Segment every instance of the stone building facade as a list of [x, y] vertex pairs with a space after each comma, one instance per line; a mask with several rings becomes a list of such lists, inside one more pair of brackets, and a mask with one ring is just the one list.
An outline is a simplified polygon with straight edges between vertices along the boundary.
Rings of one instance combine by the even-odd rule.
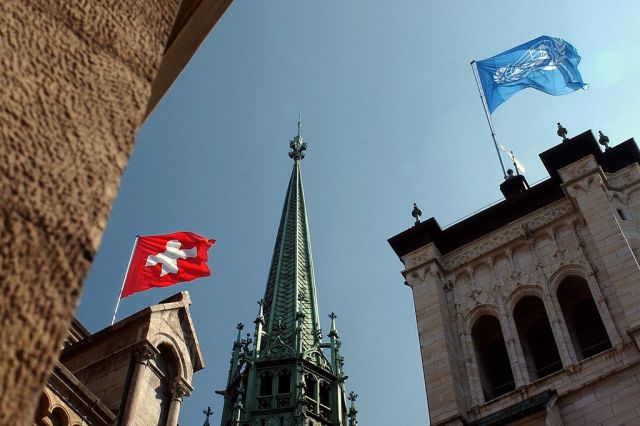
[[640, 247], [640, 153], [633, 139], [602, 151], [591, 132], [585, 132], [539, 154], [550, 178], [530, 188], [506, 181], [501, 187], [507, 199], [443, 230], [433, 217], [389, 239], [390, 244], [403, 263], [405, 283], [412, 289], [431, 421], [431, 425], [492, 424], [545, 425], [640, 424], [640, 269], [637, 259]]
[[138, 426], [158, 425], [177, 426], [182, 398], [189, 396], [192, 390], [192, 374], [204, 368], [202, 357], [188, 307], [191, 303], [188, 292], [181, 292], [155, 305], [149, 307], [94, 334], [90, 333], [75, 319], [66, 338], [61, 356], [41, 395], [34, 421], [35, 426], [127, 425]]

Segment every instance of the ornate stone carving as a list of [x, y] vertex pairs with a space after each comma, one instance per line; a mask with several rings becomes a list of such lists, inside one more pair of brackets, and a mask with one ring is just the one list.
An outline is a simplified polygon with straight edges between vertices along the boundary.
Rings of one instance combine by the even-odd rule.
[[627, 186], [631, 185], [640, 179], [640, 167], [636, 162], [614, 173], [605, 173], [608, 185], [613, 188], [620, 189]]
[[133, 353], [135, 361], [139, 363], [144, 363], [149, 360], [155, 358], [159, 353], [158, 349], [157, 349], [149, 342], [145, 340], [136, 346]]
[[181, 377], [176, 377], [171, 384], [171, 394], [173, 398], [182, 398], [186, 396], [190, 396], [192, 388], [186, 381], [186, 380]]
[[550, 223], [559, 218], [572, 212], [573, 208], [569, 200], [563, 199], [544, 208], [535, 213], [502, 228], [492, 233], [488, 236], [476, 242], [461, 248], [445, 256], [443, 265], [446, 270], [451, 270], [460, 266], [516, 239], [524, 236], [523, 229], [526, 229], [531, 232]]
[[596, 173], [586, 177], [582, 180], [577, 181], [571, 184], [566, 186], [566, 190], [570, 197], [575, 198], [587, 193], [591, 192], [599, 187], [605, 188], [604, 181], [601, 175]]
[[558, 170], [560, 176], [563, 182], [569, 182], [580, 178], [598, 169], [599, 167], [593, 155], [589, 155], [573, 163]]
[[405, 269], [408, 270], [425, 263], [431, 260], [441, 257], [434, 245], [431, 243], [404, 256], [403, 259], [405, 265]]

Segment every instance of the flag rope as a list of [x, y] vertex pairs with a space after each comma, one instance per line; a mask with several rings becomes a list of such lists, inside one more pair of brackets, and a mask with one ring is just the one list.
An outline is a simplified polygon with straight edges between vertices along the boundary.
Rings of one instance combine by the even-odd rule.
[[115, 306], [113, 315], [111, 323], [111, 325], [113, 325], [115, 321], [116, 315], [124, 288], [126, 280], [129, 270], [134, 252], [138, 242], [139, 236], [140, 235], [137, 235], [135, 240], [131, 253], [127, 267], [124, 275], [120, 292]]
[[507, 175], [502, 158], [499, 151], [498, 144], [496, 139], [494, 127], [488, 111], [486, 100], [483, 94], [479, 79], [477, 72], [477, 68], [474, 65], [476, 61], [472, 60], [470, 63], [474, 76], [481, 100], [485, 114], [490, 130], [496, 152], [500, 163], [501, 169], [503, 173], [503, 177], [506, 179]]

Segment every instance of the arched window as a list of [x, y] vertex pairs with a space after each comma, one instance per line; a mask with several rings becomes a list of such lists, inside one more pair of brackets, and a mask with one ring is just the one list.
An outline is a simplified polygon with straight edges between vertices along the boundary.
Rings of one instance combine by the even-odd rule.
[[472, 336], [476, 357], [478, 361], [480, 371], [480, 375], [485, 401], [488, 401], [516, 389], [510, 363], [501, 329], [499, 320], [495, 317], [488, 315], [482, 315], [474, 324], [472, 328]]
[[267, 396], [272, 395], [273, 391], [273, 373], [269, 371], [265, 371], [260, 374], [260, 379], [259, 396]]
[[40, 397], [39, 401], [34, 420], [35, 424], [39, 426], [42, 425], [48, 425], [50, 422], [44, 422], [43, 419], [47, 418], [49, 414], [49, 410], [50, 402], [46, 392], [43, 392]]
[[612, 346], [587, 282], [582, 277], [571, 276], [564, 279], [558, 288], [557, 293], [558, 300], [577, 355], [581, 359], [587, 358], [608, 349]]
[[544, 305], [540, 298], [533, 296], [525, 296], [519, 301], [514, 310], [514, 318], [525, 357], [529, 375], [532, 380], [546, 376], [558, 370], [562, 369], [562, 364], [550, 324], [549, 323]]
[[291, 374], [290, 370], [286, 369], [278, 370], [278, 387], [277, 385], [278, 394], [285, 394], [290, 393], [291, 383]]
[[70, 422], [67, 413], [63, 409], [59, 407], [55, 407], [52, 411], [49, 417], [52, 426], [68, 426]]

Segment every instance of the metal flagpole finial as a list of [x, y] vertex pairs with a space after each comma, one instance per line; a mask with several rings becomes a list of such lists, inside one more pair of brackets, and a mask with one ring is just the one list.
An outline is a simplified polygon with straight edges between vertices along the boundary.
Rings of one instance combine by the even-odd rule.
[[302, 125], [301, 118], [301, 112], [299, 112], [299, 116], [297, 124], [297, 130], [298, 128], [297, 136], [300, 137], [301, 135], [301, 123]]

